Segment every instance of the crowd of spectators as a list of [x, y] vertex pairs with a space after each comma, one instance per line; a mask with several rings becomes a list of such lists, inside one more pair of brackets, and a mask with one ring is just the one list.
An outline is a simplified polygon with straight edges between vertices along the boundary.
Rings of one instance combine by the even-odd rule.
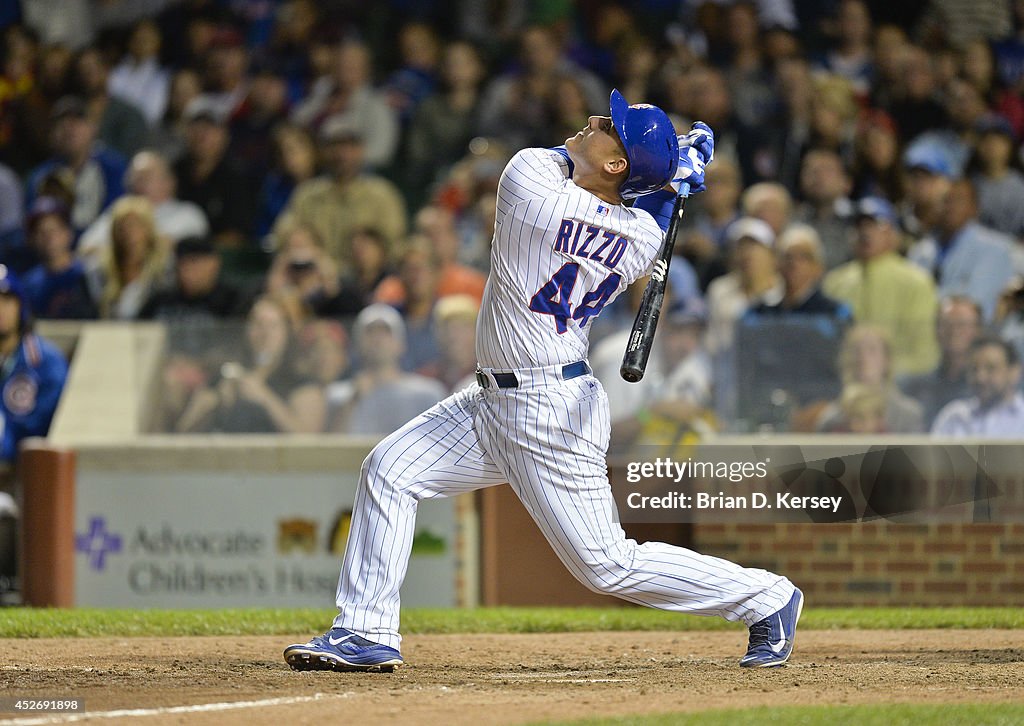
[[648, 388], [619, 385], [615, 371], [637, 295], [624, 295], [594, 323], [592, 362], [607, 384], [618, 437], [673, 442], [716, 430], [1015, 435], [1024, 431], [1019, 362], [1024, 349], [1024, 0], [954, 0], [891, 4], [877, 0], [483, 1], [357, 4], [343, 0], [12, 0], [0, 9], [0, 263], [20, 278], [35, 318], [160, 320], [171, 328], [163, 413], [167, 430], [386, 433], [472, 378], [474, 322], [489, 269], [497, 181], [508, 157], [522, 146], [554, 146], [606, 110], [609, 89], [664, 107], [682, 131], [699, 118], [715, 129], [717, 145], [705, 192], [688, 203]]

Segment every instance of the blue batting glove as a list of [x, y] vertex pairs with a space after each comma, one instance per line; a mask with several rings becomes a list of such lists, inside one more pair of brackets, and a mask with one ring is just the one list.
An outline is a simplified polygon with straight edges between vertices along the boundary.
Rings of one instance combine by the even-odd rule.
[[674, 178], [670, 182], [671, 188], [678, 194], [684, 184], [688, 185], [688, 194], [700, 193], [706, 189], [704, 181], [704, 170], [705, 164], [699, 152], [693, 146], [680, 150], [680, 158]]
[[682, 154], [684, 148], [693, 148], [697, 150], [705, 164], [710, 163], [713, 159], [714, 146], [715, 144], [713, 131], [705, 123], [698, 121], [693, 124], [689, 133], [685, 135], [677, 137], [679, 142], [680, 152]]
[[704, 167], [713, 159], [714, 139], [712, 129], [702, 122], [695, 122], [687, 135], [678, 137], [679, 147], [679, 161], [675, 175], [669, 184], [678, 194], [683, 184], [688, 185], [690, 194], [699, 193], [706, 189], [704, 181]]

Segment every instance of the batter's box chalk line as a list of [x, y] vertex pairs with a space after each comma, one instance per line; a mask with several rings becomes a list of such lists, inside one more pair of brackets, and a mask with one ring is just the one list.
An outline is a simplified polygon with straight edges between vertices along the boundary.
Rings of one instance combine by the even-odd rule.
[[217, 712], [308, 703], [322, 701], [340, 700], [355, 695], [353, 691], [337, 694], [329, 694], [319, 693], [309, 696], [282, 697], [256, 700], [187, 705], [145, 709], [128, 709], [68, 714], [54, 714], [46, 716], [8, 719], [0, 720], [0, 726], [49, 726], [53, 724], [63, 724], [95, 719], [118, 719], [183, 714]]

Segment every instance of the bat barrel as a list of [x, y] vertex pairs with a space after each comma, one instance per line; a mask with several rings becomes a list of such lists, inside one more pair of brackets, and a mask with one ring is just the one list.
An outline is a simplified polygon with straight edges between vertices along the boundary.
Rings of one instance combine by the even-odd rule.
[[688, 185], [684, 184], [680, 190], [658, 259], [655, 263], [651, 273], [651, 277], [644, 292], [638, 313], [633, 326], [620, 369], [620, 376], [628, 382], [637, 383], [643, 378], [649, 357], [667, 285], [667, 275], [683, 209], [684, 200], [689, 191]]

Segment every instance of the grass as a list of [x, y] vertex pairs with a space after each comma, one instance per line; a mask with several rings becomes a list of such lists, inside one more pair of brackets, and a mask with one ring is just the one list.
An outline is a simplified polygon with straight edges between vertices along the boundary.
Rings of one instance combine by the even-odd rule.
[[[54, 609], [0, 608], [0, 638], [22, 638], [67, 636], [96, 637], [227, 635], [284, 635], [322, 632], [332, 620], [335, 611], [318, 609], [131, 610], [115, 609]], [[502, 608], [466, 609], [413, 609], [403, 612], [402, 629], [405, 634], [582, 632], [587, 631], [692, 631], [741, 629], [741, 625], [714, 618], [690, 617], [662, 611], [639, 608]], [[1024, 608], [862, 608], [807, 609], [801, 621], [801, 629], [878, 629], [991, 628], [1024, 629]]]
[[788, 726], [832, 726], [846, 724], [861, 726], [956, 726], [960, 724], [974, 726], [1016, 726], [1024, 722], [1024, 704], [950, 704], [936, 705], [914, 704], [879, 704], [848, 706], [790, 706], [784, 707], [701, 711], [697, 713], [676, 713], [646, 716], [593, 719], [559, 723], [563, 726], [674, 726], [768, 726], [772, 724], [784, 724]]

